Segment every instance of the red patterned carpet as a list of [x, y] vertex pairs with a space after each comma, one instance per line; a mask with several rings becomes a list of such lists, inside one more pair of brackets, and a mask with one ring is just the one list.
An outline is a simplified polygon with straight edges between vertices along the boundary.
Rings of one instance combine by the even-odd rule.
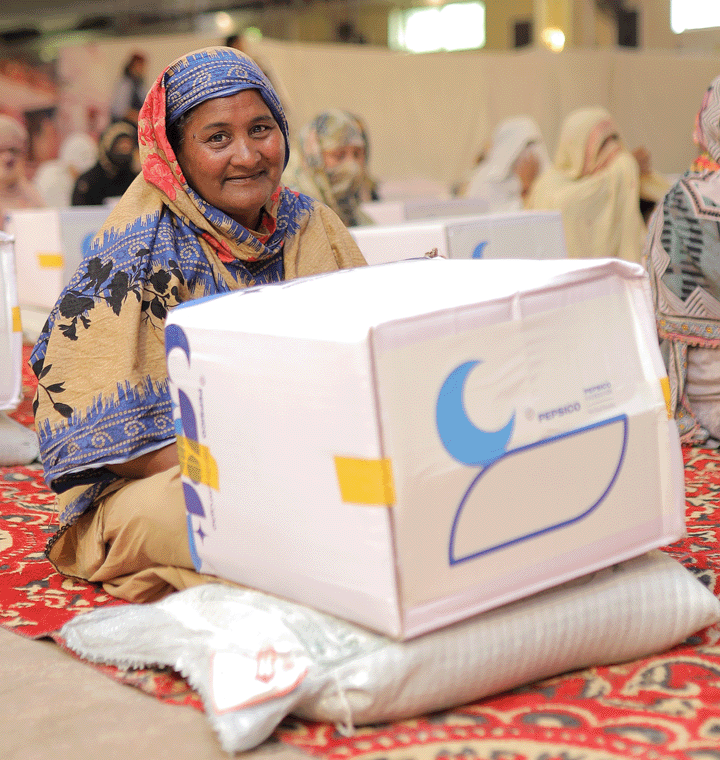
[[[288, 719], [275, 733], [275, 739], [326, 760], [617, 760], [627, 758], [642, 760], [720, 760], [720, 626], [712, 626], [664, 654], [613, 667], [593, 668], [553, 678], [440, 714], [394, 724], [359, 729], [351, 738], [340, 735], [333, 726]], [[93, 607], [118, 603], [97, 587], [60, 577], [42, 555], [46, 540], [56, 527], [52, 496], [43, 483], [41, 466], [36, 464], [25, 467], [0, 468], [0, 625], [26, 637], [50, 636], [72, 617]], [[713, 450], [685, 449], [688, 537], [666, 549], [719, 595], [720, 545], [720, 455]], [[200, 700], [181, 677], [171, 671], [150, 670], [130, 671], [101, 667], [110, 677], [134, 685], [162, 700], [201, 708]], [[29, 371], [24, 377], [26, 399], [13, 417], [31, 425], [30, 400], [35, 383]]]

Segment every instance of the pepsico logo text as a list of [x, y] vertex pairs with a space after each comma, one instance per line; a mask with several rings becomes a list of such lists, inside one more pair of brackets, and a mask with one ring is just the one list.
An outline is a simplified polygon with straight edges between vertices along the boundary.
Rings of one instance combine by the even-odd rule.
[[581, 411], [581, 406], [579, 402], [574, 402], [561, 407], [538, 414], [538, 421], [547, 421], [570, 414]]

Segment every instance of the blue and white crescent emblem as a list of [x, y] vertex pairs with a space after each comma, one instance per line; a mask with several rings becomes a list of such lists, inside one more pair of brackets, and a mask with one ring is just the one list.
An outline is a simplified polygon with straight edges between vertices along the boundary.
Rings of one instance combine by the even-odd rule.
[[468, 361], [458, 367], [448, 376], [439, 393], [436, 410], [436, 420], [438, 433], [445, 448], [452, 457], [465, 464], [473, 466], [486, 466], [505, 454], [514, 429], [515, 419], [514, 413], [504, 427], [496, 431], [485, 431], [474, 425], [467, 415], [463, 399], [465, 383], [469, 374], [480, 361]]

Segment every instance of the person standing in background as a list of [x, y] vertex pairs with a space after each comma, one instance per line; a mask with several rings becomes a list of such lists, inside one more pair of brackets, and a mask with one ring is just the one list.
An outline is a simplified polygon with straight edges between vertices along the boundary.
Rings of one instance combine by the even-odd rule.
[[148, 89], [145, 83], [146, 67], [146, 57], [140, 53], [133, 53], [125, 65], [121, 76], [114, 87], [110, 105], [110, 118], [111, 122], [125, 121], [137, 127], [139, 111], [144, 101]]

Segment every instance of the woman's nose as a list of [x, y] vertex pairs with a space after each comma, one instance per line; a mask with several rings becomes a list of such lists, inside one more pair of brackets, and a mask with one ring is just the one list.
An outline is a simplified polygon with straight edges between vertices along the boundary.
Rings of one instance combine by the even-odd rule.
[[252, 165], [256, 164], [258, 152], [250, 138], [242, 137], [234, 141], [231, 160], [234, 164], [241, 165]]

